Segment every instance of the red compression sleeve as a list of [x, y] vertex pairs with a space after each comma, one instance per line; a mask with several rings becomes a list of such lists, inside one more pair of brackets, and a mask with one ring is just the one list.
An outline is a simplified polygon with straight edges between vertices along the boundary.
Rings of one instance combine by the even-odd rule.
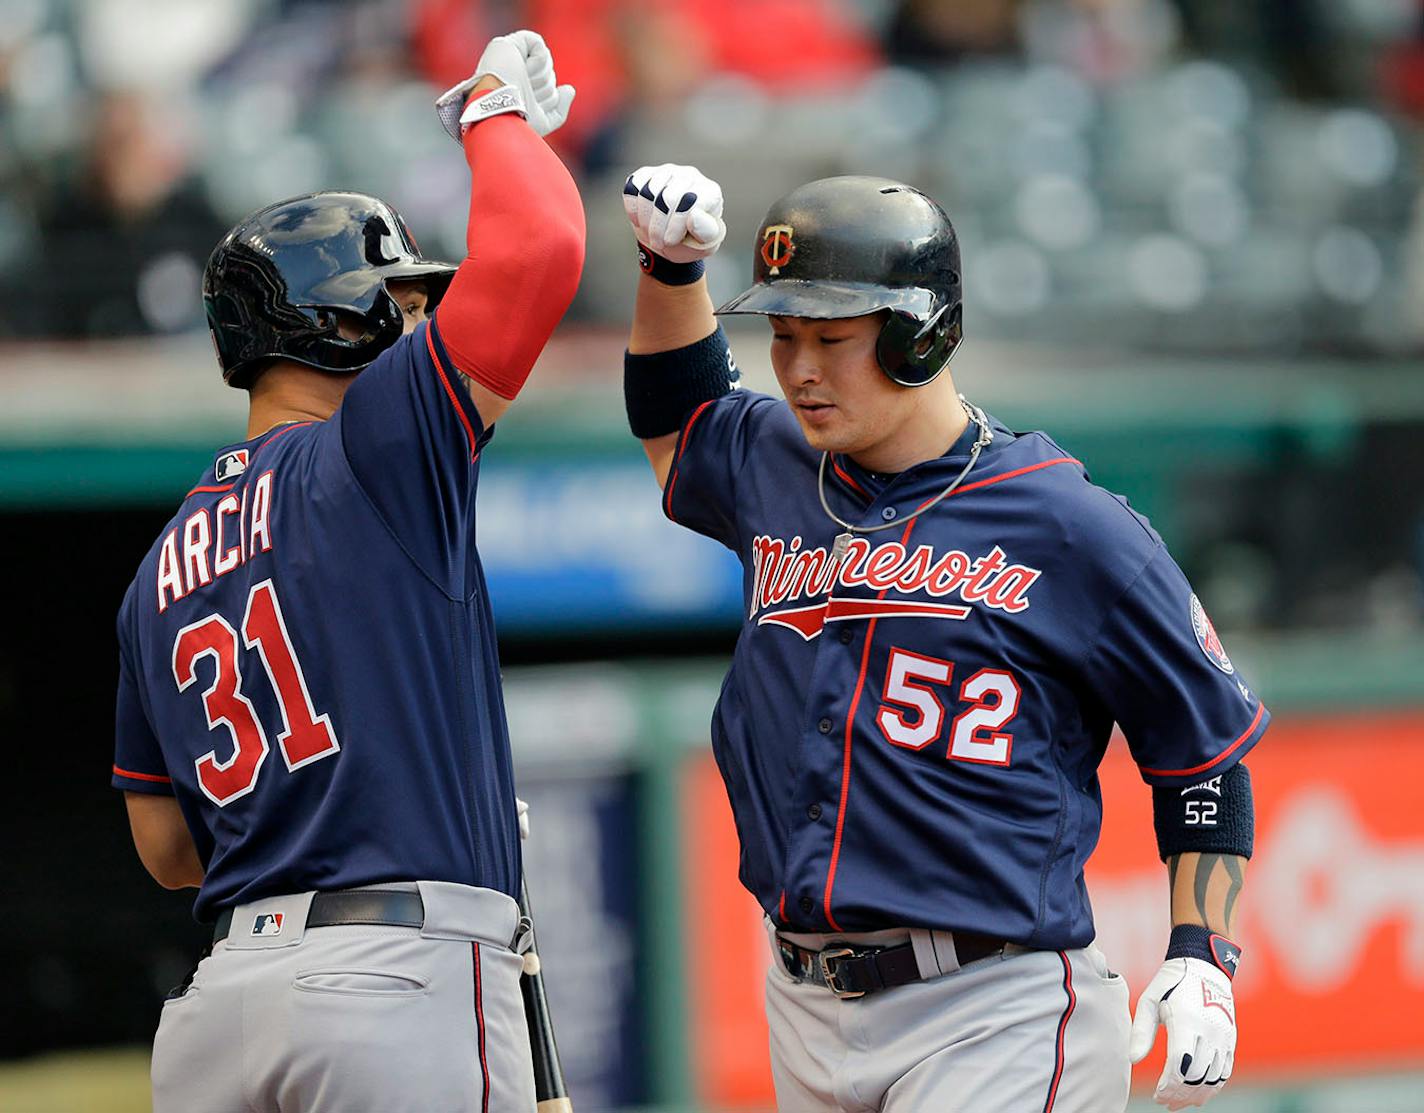
[[544, 346], [573, 299], [582, 269], [585, 243], [584, 212], [576, 186], [560, 159], [520, 116], [506, 113], [475, 124], [465, 133], [463, 144], [473, 178], [466, 240], [468, 252], [439, 306], [436, 318], [444, 344], [458, 370], [504, 399], [516, 397]]

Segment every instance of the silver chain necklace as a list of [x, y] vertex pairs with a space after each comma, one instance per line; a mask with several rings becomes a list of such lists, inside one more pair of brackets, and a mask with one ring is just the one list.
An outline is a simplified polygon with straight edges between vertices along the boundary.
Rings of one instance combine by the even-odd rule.
[[[986, 414], [982, 409], [970, 403], [960, 394], [959, 401], [969, 419], [978, 429], [978, 434], [972, 447], [969, 460], [957, 475], [939, 494], [903, 519], [870, 526], [857, 526], [843, 520], [830, 508], [825, 491], [825, 474], [829, 453], [823, 452], [818, 471], [817, 485], [820, 504], [826, 515], [843, 531], [834, 538], [830, 561], [834, 568], [843, 559], [850, 543], [856, 534], [866, 534], [903, 526], [939, 503], [956, 490], [974, 467], [983, 449], [993, 441], [993, 432]], [[832, 589], [835, 582], [834, 573], [831, 578]]]

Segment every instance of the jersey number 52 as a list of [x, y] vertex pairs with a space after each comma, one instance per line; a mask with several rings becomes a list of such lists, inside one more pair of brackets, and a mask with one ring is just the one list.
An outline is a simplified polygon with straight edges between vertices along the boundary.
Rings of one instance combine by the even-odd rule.
[[[180, 693], [195, 683], [197, 662], [207, 655], [214, 659], [213, 683], [202, 695], [210, 731], [224, 724], [232, 739], [232, 754], [220, 761], [214, 748], [195, 761], [199, 787], [219, 808], [252, 792], [270, 747], [249, 697], [242, 692], [237, 633], [221, 615], [213, 614], [178, 631], [173, 646], [172, 671]], [[247, 649], [256, 649], [275, 692], [285, 728], [276, 738], [288, 770], [294, 770], [337, 752], [340, 748], [329, 716], [316, 712], [286, 627], [271, 579], [252, 586], [242, 622], [242, 637]]]
[[[875, 719], [891, 744], [920, 751], [941, 737], [946, 711], [933, 685], [948, 686], [954, 671], [954, 663], [897, 648], [891, 649], [883, 690], [883, 701]], [[1022, 690], [1013, 676], [1005, 671], [983, 668], [960, 684], [959, 699], [972, 705], [958, 713], [951, 722], [948, 759], [1006, 766], [1010, 763], [1013, 736], [1001, 730], [1017, 715]]]

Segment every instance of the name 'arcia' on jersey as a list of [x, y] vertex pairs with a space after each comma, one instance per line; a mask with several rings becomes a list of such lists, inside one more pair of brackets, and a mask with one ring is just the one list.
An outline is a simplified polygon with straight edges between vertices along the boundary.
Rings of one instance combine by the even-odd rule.
[[267, 471], [258, 478], [249, 491], [225, 493], [211, 510], [200, 506], [164, 537], [159, 553], [157, 569], [157, 591], [158, 609], [161, 614], [172, 603], [240, 566], [257, 553], [271, 551], [270, 521], [272, 510], [273, 472]]

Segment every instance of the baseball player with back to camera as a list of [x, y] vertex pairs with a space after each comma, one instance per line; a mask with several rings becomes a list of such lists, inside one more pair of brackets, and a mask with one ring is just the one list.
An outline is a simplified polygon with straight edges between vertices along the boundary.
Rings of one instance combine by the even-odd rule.
[[[1130, 1063], [1148, 1055], [1160, 1021], [1167, 1028], [1167, 1060], [1154, 1096], [1171, 1109], [1205, 1103], [1231, 1075], [1235, 1042], [1233, 921], [1253, 838], [1252, 794], [1243, 758], [1265, 731], [1269, 714], [1233, 668], [1190, 586], [1150, 525], [1042, 432], [1016, 433], [959, 394], [947, 366], [961, 339], [961, 272], [957, 238], [943, 210], [921, 191], [883, 178], [837, 177], [800, 186], [773, 204], [755, 238], [755, 283], [716, 312], [765, 315], [771, 326], [771, 361], [785, 401], [743, 389], [707, 292], [702, 263], [723, 240], [721, 187], [691, 167], [665, 165], [635, 171], [623, 190], [642, 265], [624, 377], [629, 418], [661, 484], [667, 517], [732, 549], [744, 566], [745, 620], [712, 721], [713, 744], [741, 840], [740, 878], [764, 908], [774, 955], [765, 988], [772, 1066], [781, 1109], [961, 1113], [1111, 1113], [1127, 1103]], [[1101, 797], [1096, 773], [1116, 722], [1153, 793], [1157, 842], [1169, 877], [1172, 926], [1164, 963], [1128, 1015], [1128, 989], [1097, 948], [1083, 869], [1100, 833]]]
[[274, 204], [241, 221], [215, 249], [204, 276], [204, 297], [224, 380], [251, 393], [247, 438], [220, 450], [143, 561], [119, 612], [120, 673], [114, 786], [124, 790], [134, 839], [143, 864], [164, 887], [198, 886], [195, 916], [215, 925], [212, 953], [164, 1004], [151, 1063], [156, 1112], [532, 1111], [536, 1100], [519, 978], [519, 829], [494, 632], [474, 536], [480, 455], [576, 290], [585, 247], [582, 204], [569, 174], [542, 138], [565, 120], [574, 90], [557, 86], [548, 48], [527, 30], [489, 42], [472, 77], [439, 98], [440, 121], [463, 148], [472, 176], [465, 261], [456, 267], [423, 259], [400, 216], [381, 200], [356, 193], [324, 192]]

